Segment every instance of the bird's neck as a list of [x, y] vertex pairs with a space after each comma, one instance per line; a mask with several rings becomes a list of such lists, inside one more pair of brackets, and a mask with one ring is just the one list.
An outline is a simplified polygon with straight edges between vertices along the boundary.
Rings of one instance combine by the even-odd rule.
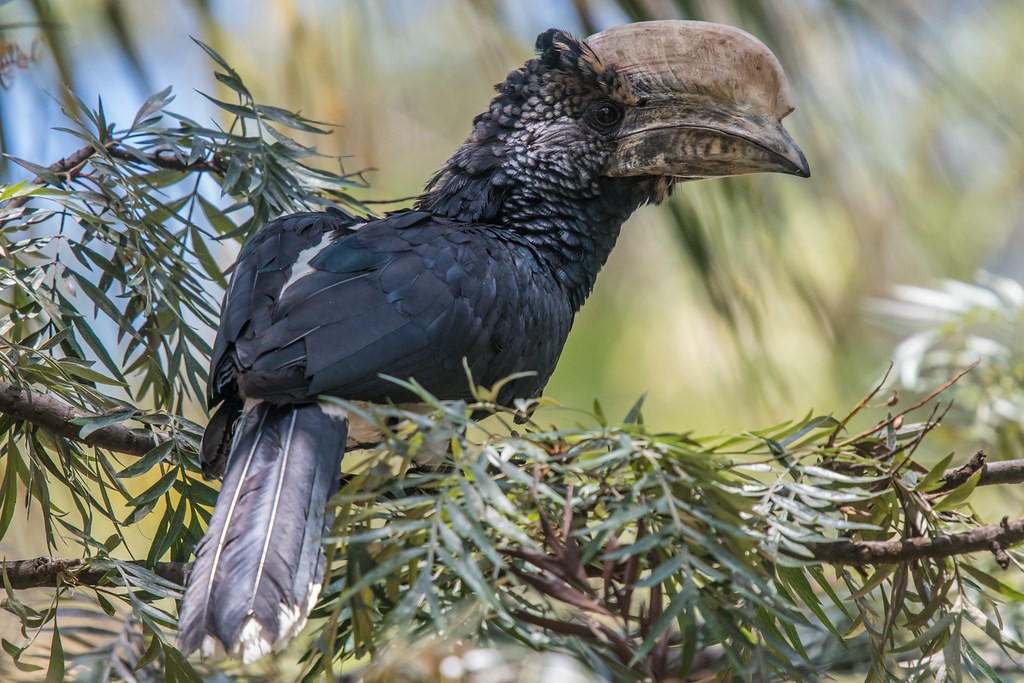
[[593, 289], [597, 276], [614, 247], [623, 224], [640, 202], [634, 199], [631, 185], [607, 180], [593, 191], [580, 196], [562, 197], [554, 188], [531, 188], [521, 194], [513, 193], [502, 208], [500, 222], [532, 245], [566, 292], [573, 310], [577, 312]]
[[574, 311], [579, 309], [592, 290], [598, 274], [614, 246], [623, 223], [645, 199], [634, 183], [627, 180], [599, 179], [583, 187], [567, 188], [557, 183], [527, 176], [509, 179], [481, 179], [452, 168], [451, 161], [441, 181], [433, 184], [418, 202], [418, 208], [464, 222], [500, 227], [531, 245], [552, 275], [562, 286]]

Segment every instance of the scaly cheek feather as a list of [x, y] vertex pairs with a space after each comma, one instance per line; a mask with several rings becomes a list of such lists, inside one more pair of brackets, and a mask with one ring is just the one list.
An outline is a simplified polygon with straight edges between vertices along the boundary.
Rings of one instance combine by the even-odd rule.
[[655, 204], [661, 204], [671, 195], [676, 179], [671, 177], [662, 176], [655, 179], [653, 186], [651, 202]]

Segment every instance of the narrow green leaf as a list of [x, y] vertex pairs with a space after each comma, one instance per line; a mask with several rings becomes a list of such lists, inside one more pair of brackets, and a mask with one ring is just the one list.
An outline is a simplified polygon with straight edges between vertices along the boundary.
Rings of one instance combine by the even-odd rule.
[[133, 330], [130, 321], [125, 318], [115, 304], [87, 278], [74, 271], [68, 271], [72, 276], [80, 288], [89, 298], [97, 309], [102, 311], [123, 330]]
[[426, 554], [427, 549], [422, 547], [406, 549], [376, 566], [371, 570], [360, 576], [358, 580], [345, 588], [339, 598], [347, 600], [364, 588], [386, 577], [403, 565]]
[[955, 613], [944, 613], [926, 629], [916, 636], [908, 641], [899, 643], [891, 650], [896, 653], [910, 652], [914, 650], [923, 649], [937, 639], [946, 635], [957, 618]]
[[503, 618], [512, 620], [498, 599], [494, 591], [488, 584], [476, 563], [466, 556], [455, 556], [439, 546], [435, 551], [438, 558], [442, 563], [457, 574], [463, 581], [470, 594], [474, 594], [479, 598], [491, 605], [499, 614]]
[[641, 555], [652, 549], [665, 543], [664, 535], [658, 532], [654, 532], [629, 545], [623, 546], [602, 555], [600, 559], [607, 560], [613, 560]]
[[929, 492], [941, 486], [943, 482], [942, 476], [950, 464], [955, 454], [951, 452], [937, 463], [917, 484], [914, 488], [916, 491]]
[[235, 104], [221, 100], [201, 92], [199, 94], [220, 108], [238, 117], [252, 119], [258, 118], [258, 113], [252, 108], [248, 106]]
[[50, 652], [49, 663], [46, 674], [45, 683], [64, 683], [65, 679], [65, 658], [61, 640], [60, 631], [54, 620]]
[[153, 448], [132, 464], [117, 473], [119, 478], [130, 478], [138, 476], [147, 472], [154, 466], [165, 459], [171, 452], [174, 446], [174, 441], [169, 438]]
[[198, 46], [204, 50], [211, 59], [221, 67], [225, 69], [231, 75], [237, 78], [238, 75], [235, 71], [227, 62], [224, 58], [211, 47], [205, 43], [193, 37], [192, 39]]
[[140, 508], [154, 502], [168, 490], [174, 483], [177, 478], [179, 472], [178, 468], [172, 468], [166, 473], [153, 485], [148, 489], [132, 500], [128, 501], [127, 505], [133, 507]]
[[69, 375], [73, 376], [91, 383], [110, 386], [122, 386], [123, 383], [107, 376], [90, 368], [82, 362], [75, 359], [66, 358], [58, 362], [61, 370]]
[[74, 327], [76, 332], [81, 336], [88, 346], [108, 371], [123, 385], [128, 386], [127, 381], [117, 365], [110, 356], [105, 346], [95, 334], [89, 325], [82, 316], [77, 315], [71, 318], [71, 322]]
[[940, 500], [933, 508], [935, 512], [942, 512], [957, 509], [966, 503], [978, 484], [983, 473], [984, 469], [979, 469], [966, 481]]
[[25, 647], [20, 647], [9, 641], [4, 637], [0, 642], [2, 644], [2, 648], [14, 661], [18, 660]]
[[874, 568], [876, 569], [861, 586], [851, 595], [851, 599], [858, 600], [865, 597], [875, 590], [886, 580], [891, 576], [896, 569], [896, 565], [885, 565]]
[[485, 531], [478, 521], [479, 517], [471, 516], [449, 500], [445, 505], [452, 528], [462, 537], [472, 541], [476, 548], [481, 552], [497, 567], [503, 566], [503, 562], [499, 554], [488, 538]]
[[644, 588], [654, 586], [663, 583], [668, 579], [676, 574], [688, 562], [688, 553], [679, 552], [671, 555], [666, 559], [656, 566], [650, 574], [634, 584], [635, 588]]
[[0, 185], [0, 202], [9, 200], [19, 196], [31, 195], [33, 189], [42, 186], [29, 184], [27, 180], [23, 180], [9, 185]]
[[818, 619], [840, 642], [844, 638], [821, 607], [820, 600], [810, 584], [802, 568], [779, 567], [778, 571], [780, 580], [788, 587], [792, 588], [799, 597], [804, 606], [811, 610]]
[[217, 490], [208, 484], [196, 478], [191, 478], [181, 481], [187, 481], [187, 486], [178, 481], [174, 487], [192, 503], [197, 506], [205, 506], [211, 508], [215, 505], [218, 494]]
[[1017, 589], [1001, 581], [991, 574], [966, 561], [959, 563], [960, 568], [967, 572], [977, 582], [993, 591], [997, 594], [1006, 599], [1013, 602], [1024, 602], [1024, 593]]
[[156, 635], [151, 635], [149, 639], [149, 643], [142, 656], [132, 667], [132, 671], [138, 672], [148, 665], [156, 660], [163, 652], [161, 641]]
[[971, 643], [969, 639], [963, 639], [962, 642], [963, 647], [969, 659], [988, 679], [994, 683], [1004, 683], [1004, 681], [992, 667], [992, 666], [981, 657]]
[[219, 72], [215, 72], [215, 77], [217, 81], [223, 84], [244, 98], [251, 99], [251, 95], [248, 89], [235, 73], [228, 74]]
[[642, 408], [647, 395], [645, 391], [630, 409], [623, 421], [626, 425], [642, 423]]
[[137, 413], [133, 410], [116, 413], [109, 415], [100, 415], [75, 418], [68, 421], [72, 424], [81, 425], [79, 437], [84, 439], [96, 431], [108, 427], [124, 422], [133, 418]]
[[168, 678], [186, 683], [203, 683], [203, 679], [177, 649], [165, 642], [162, 646], [164, 654], [164, 663]]
[[243, 159], [237, 156], [233, 156], [229, 161], [227, 170], [224, 175], [221, 185], [224, 192], [230, 194], [240, 191], [239, 185], [244, 167]]
[[683, 588], [673, 595], [668, 605], [655, 622], [644, 640], [631, 659], [629, 665], [634, 666], [645, 658], [666, 630], [680, 615], [685, 610], [692, 609], [698, 598], [695, 591], [687, 589], [685, 582]]
[[152, 95], [148, 98], [140, 108], [135, 117], [131, 127], [135, 128], [168, 105], [174, 98], [171, 94], [173, 87], [169, 86], [159, 92]]
[[42, 182], [51, 185], [60, 186], [62, 182], [59, 176], [48, 168], [23, 159], [18, 158], [11, 155], [5, 155], [8, 159], [31, 172]]
[[256, 109], [262, 117], [296, 130], [309, 133], [327, 135], [332, 131], [312, 125], [315, 123], [319, 125], [329, 125], [324, 122], [314, 121], [308, 119], [286, 109], [267, 105], [257, 104]]
[[13, 517], [18, 502], [17, 469], [21, 456], [20, 451], [17, 447], [13, 435], [8, 435], [8, 446], [6, 450], [6, 462], [3, 481], [0, 485], [0, 538], [4, 538]]
[[852, 619], [851, 618], [847, 605], [837, 594], [825, 576], [823, 568], [819, 566], [811, 566], [803, 568], [815, 581], [832, 602], [835, 607], [848, 619]]

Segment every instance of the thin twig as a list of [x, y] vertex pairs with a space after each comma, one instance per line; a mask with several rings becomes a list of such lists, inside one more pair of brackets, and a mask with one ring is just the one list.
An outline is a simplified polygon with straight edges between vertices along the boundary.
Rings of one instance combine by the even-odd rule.
[[221, 175], [226, 174], [226, 165], [222, 160], [215, 156], [211, 159], [201, 157], [190, 162], [184, 161], [171, 150], [156, 150], [152, 152], [143, 152], [119, 145], [110, 147], [108, 151], [111, 157], [130, 162], [148, 164], [156, 167], [185, 173], [205, 171]]
[[[127, 455], [143, 456], [158, 444], [154, 435], [119, 425], [113, 425], [94, 430], [82, 438], [80, 425], [74, 424], [72, 420], [97, 417], [97, 415], [75, 407], [52, 395], [0, 381], [0, 414], [29, 422], [56, 435], [88, 445]], [[354, 412], [349, 415], [349, 433], [346, 449], [351, 450], [377, 447], [384, 439], [376, 425]], [[352, 402], [368, 410], [374, 405], [363, 402]]]
[[887, 425], [922, 407], [949, 388], [967, 374], [977, 367], [978, 362], [975, 362], [955, 375], [955, 376], [914, 404], [879, 424], [853, 437], [847, 439], [838, 445], [841, 448], [850, 445], [868, 437], [884, 428]]
[[[209, 172], [223, 175], [226, 171], [226, 164], [215, 156], [211, 159], [200, 158], [191, 162], [183, 161], [170, 150], [159, 150], [152, 152], [143, 152], [126, 147], [120, 141], [112, 140], [106, 144], [106, 151], [110, 157], [139, 164], [149, 164], [155, 167], [178, 171], [183, 173], [196, 172]], [[64, 182], [75, 180], [90, 159], [100, 152], [93, 145], [88, 145], [49, 166], [48, 170], [61, 177]], [[10, 213], [15, 209], [23, 206], [32, 199], [32, 195], [28, 194], [8, 200], [3, 207], [6, 216], [0, 217], [0, 226], [18, 217]], [[31, 180], [31, 184], [45, 183], [43, 176], [36, 176]]]
[[832, 448], [839, 434], [845, 427], [861, 410], [865, 408], [874, 397], [879, 393], [889, 377], [893, 368], [893, 364], [891, 361], [889, 365], [881, 379], [878, 383], [867, 395], [863, 397], [853, 409], [835, 428], [830, 435], [826, 445], [827, 448]]
[[[64, 158], [50, 165], [48, 170], [60, 176], [65, 176], [64, 180], [72, 180], [82, 168], [87, 160], [95, 154], [96, 150], [91, 144], [81, 148]], [[6, 212], [22, 206], [31, 200], [31, 195], [23, 195], [9, 200], [4, 207]], [[31, 184], [41, 184], [45, 180], [40, 176], [36, 176], [31, 180]], [[1, 217], [0, 224], [6, 222]]]

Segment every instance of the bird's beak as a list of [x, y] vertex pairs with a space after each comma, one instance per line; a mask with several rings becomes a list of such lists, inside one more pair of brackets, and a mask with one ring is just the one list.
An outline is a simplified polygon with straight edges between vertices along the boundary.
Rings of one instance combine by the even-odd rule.
[[650, 101], [629, 111], [617, 139], [617, 144], [605, 173], [610, 176], [631, 176], [644, 175], [671, 176], [691, 179], [717, 177], [764, 172], [776, 172], [808, 177], [810, 173], [806, 158], [779, 121], [747, 111], [742, 111], [700, 99], [692, 101]]
[[593, 35], [586, 41], [604, 67], [611, 67], [627, 81], [632, 97], [617, 136], [617, 143], [604, 174], [611, 176], [667, 176], [692, 179], [778, 171], [807, 178], [810, 173], [805, 156], [783, 127], [781, 120], [792, 111], [792, 98], [782, 66], [768, 48], [750, 34], [730, 26], [694, 21], [656, 21], [624, 25]]

